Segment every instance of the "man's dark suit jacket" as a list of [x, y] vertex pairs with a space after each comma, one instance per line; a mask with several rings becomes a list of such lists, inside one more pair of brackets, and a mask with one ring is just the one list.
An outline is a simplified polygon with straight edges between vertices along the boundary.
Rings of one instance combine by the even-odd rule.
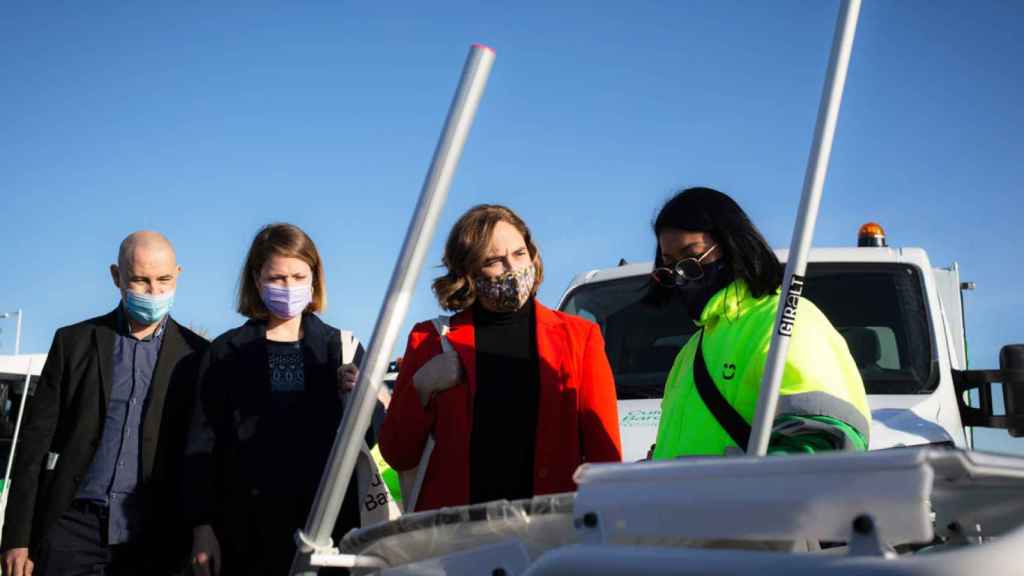
[[[2, 548], [27, 547], [37, 550], [49, 530], [71, 504], [99, 444], [111, 390], [113, 355], [118, 315], [117, 311], [57, 330], [34, 394], [27, 403], [11, 477], [11, 488], [4, 527]], [[205, 339], [168, 318], [142, 419], [139, 484], [144, 524], [141, 544], [147, 548], [146, 557], [153, 561], [153, 574], [186, 562], [192, 531], [184, 524], [181, 485], [182, 463], [199, 362], [208, 345]]]

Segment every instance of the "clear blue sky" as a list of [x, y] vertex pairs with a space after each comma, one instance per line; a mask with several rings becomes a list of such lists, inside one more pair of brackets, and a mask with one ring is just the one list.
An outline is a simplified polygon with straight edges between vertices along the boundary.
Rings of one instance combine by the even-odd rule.
[[[122, 238], [136, 228], [160, 229], [175, 243], [183, 270], [173, 315], [213, 336], [243, 321], [231, 308], [244, 251], [258, 227], [273, 220], [297, 223], [313, 236], [326, 260], [330, 302], [325, 318], [368, 339], [469, 45], [484, 42], [498, 51], [494, 69], [439, 228], [442, 237], [461, 211], [479, 202], [498, 202], [520, 211], [535, 232], [547, 265], [541, 299], [551, 306], [578, 271], [650, 258], [654, 246], [648, 225], [660, 204], [678, 187], [710, 184], [734, 195], [777, 247], [789, 244], [838, 6], [838, 2], [787, 2], [243, 3], [7, 3], [0, 15], [0, 311], [24, 308], [23, 352], [45, 352], [55, 328], [113, 309], [118, 297], [106, 271]], [[815, 240], [818, 245], [850, 245], [861, 222], [879, 220], [895, 245], [925, 247], [936, 266], [958, 261], [979, 290], [967, 297], [971, 360], [975, 367], [995, 367], [999, 345], [1024, 340], [1020, 243], [1024, 102], [1024, 4], [1017, 2], [897, 2], [865, 0]], [[434, 268], [425, 270], [406, 325], [439, 313], [427, 289]], [[14, 322], [1, 320], [0, 353], [13, 352]], [[442, 238], [436, 237], [428, 264], [438, 264]]]

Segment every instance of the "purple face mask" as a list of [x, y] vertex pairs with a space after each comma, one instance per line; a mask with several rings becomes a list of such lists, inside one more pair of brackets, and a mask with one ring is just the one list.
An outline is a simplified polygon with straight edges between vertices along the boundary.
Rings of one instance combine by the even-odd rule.
[[260, 290], [260, 296], [267, 309], [276, 317], [284, 319], [290, 319], [302, 313], [312, 300], [312, 285], [304, 285], [289, 287], [281, 287], [269, 284], [262, 284]]

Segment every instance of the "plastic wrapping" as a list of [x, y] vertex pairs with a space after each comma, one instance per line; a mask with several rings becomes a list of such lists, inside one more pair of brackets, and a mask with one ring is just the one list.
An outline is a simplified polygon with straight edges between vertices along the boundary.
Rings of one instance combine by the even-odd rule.
[[392, 567], [512, 539], [518, 540], [525, 546], [532, 562], [547, 550], [578, 541], [573, 525], [572, 511], [575, 498], [575, 493], [565, 493], [509, 502], [505, 500], [410, 514], [393, 521], [367, 528], [350, 531], [339, 544], [339, 552], [346, 554], [372, 555], [381, 559]]

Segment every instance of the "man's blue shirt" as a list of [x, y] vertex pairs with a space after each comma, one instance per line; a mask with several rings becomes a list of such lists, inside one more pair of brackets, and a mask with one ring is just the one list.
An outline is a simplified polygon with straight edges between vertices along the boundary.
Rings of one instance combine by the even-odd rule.
[[92, 462], [76, 494], [76, 499], [90, 501], [109, 508], [108, 532], [108, 544], [112, 545], [134, 541], [143, 529], [138, 490], [139, 472], [141, 465], [141, 433], [142, 419], [167, 320], [166, 315], [153, 335], [141, 340], [132, 338], [124, 310], [118, 308], [118, 327], [113, 353], [111, 392], [100, 441]]

